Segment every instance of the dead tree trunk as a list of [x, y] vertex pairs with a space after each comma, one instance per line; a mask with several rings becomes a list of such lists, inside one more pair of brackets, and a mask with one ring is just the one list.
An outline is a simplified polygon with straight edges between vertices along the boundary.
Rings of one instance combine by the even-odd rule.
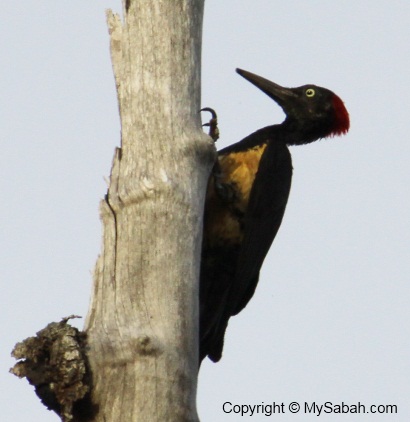
[[103, 226], [103, 247], [95, 268], [93, 294], [85, 327], [88, 337], [88, 354], [92, 377], [91, 399], [97, 410], [92, 421], [197, 421], [195, 402], [198, 362], [198, 285], [204, 193], [213, 158], [213, 143], [202, 132], [198, 111], [200, 107], [200, 71], [203, 0], [176, 0], [170, 1], [124, 0], [123, 21], [111, 11], [107, 12], [111, 49], [122, 127], [121, 146], [115, 153], [108, 192], [100, 207]]

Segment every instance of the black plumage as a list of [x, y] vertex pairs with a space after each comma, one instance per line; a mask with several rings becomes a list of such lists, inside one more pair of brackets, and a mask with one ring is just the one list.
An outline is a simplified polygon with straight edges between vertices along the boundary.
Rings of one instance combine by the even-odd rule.
[[207, 356], [216, 363], [221, 358], [225, 332], [230, 317], [239, 313], [247, 304], [255, 292], [262, 263], [280, 227], [290, 191], [292, 176], [292, 164], [288, 145], [298, 145], [313, 142], [321, 138], [347, 133], [349, 126], [349, 115], [341, 99], [330, 90], [313, 85], [307, 85], [296, 88], [284, 88], [259, 76], [237, 68], [238, 73], [276, 101], [284, 110], [286, 117], [283, 123], [266, 127], [255, 132], [238, 142], [218, 152], [218, 159], [208, 185], [205, 209], [203, 243], [200, 282], [200, 362]]

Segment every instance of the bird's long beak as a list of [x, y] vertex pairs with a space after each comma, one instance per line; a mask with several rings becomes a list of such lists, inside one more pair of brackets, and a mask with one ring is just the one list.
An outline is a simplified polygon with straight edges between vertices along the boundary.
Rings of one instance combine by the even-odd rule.
[[247, 71], [237, 68], [236, 72], [254, 85], [275, 101], [283, 108], [285, 109], [293, 99], [297, 98], [297, 95], [290, 89], [283, 87], [268, 80], [262, 77]]

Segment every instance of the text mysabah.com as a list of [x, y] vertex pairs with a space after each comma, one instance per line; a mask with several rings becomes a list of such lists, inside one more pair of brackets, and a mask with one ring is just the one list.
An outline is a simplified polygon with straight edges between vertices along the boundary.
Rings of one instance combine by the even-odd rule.
[[260, 414], [267, 416], [278, 414], [290, 413], [297, 414], [295, 413], [313, 414], [319, 416], [323, 414], [364, 414], [368, 413], [373, 414], [398, 414], [397, 405], [389, 404], [372, 404], [367, 405], [360, 402], [349, 404], [344, 402], [336, 403], [328, 401], [323, 403], [313, 402], [299, 402], [293, 401], [288, 403], [282, 402], [275, 402], [255, 404], [238, 404], [227, 401], [222, 404], [222, 411], [226, 414], [245, 416], [252, 416]]

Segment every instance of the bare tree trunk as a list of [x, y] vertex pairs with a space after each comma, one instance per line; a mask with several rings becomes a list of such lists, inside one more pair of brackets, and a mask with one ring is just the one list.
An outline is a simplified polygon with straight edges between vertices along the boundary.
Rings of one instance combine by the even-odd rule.
[[200, 70], [203, 0], [124, 0], [124, 22], [109, 10], [107, 15], [111, 41], [111, 53], [117, 89], [122, 129], [122, 142], [114, 157], [108, 193], [100, 208], [103, 225], [103, 248], [95, 269], [93, 294], [85, 329], [88, 335], [88, 354], [92, 377], [91, 399], [97, 410], [93, 421], [119, 422], [124, 421], [198, 421], [195, 402], [198, 362], [198, 283], [204, 194], [213, 156], [212, 141], [202, 133], [198, 112], [200, 105]]

